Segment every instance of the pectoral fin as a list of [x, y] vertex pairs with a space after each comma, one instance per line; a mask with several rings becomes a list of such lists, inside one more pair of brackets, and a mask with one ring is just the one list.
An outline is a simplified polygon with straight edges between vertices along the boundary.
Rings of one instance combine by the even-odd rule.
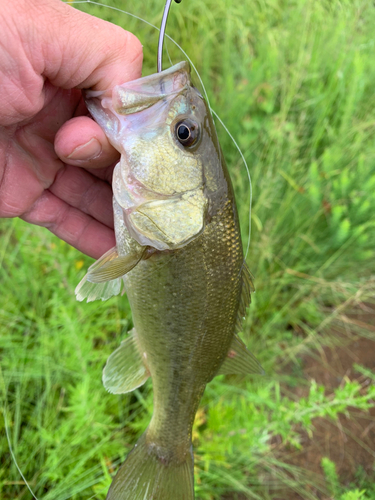
[[143, 385], [149, 376], [145, 357], [140, 351], [137, 341], [135, 330], [133, 329], [130, 336], [121, 343], [120, 347], [111, 354], [108, 359], [102, 375], [103, 384], [107, 391], [114, 394], [120, 394], [130, 392]]
[[227, 356], [224, 362], [216, 375], [227, 374], [265, 374], [263, 369], [253, 354], [250, 353], [240, 338], [235, 334]]
[[86, 298], [88, 302], [100, 299], [105, 300], [120, 293], [122, 285], [120, 278], [133, 269], [142, 258], [146, 251], [146, 247], [141, 247], [132, 253], [123, 256], [119, 256], [116, 247], [114, 247], [103, 255], [103, 256], [90, 266], [86, 275], [77, 286], [75, 291], [77, 300], [81, 301]]
[[89, 268], [86, 276], [88, 281], [92, 283], [101, 283], [122, 277], [123, 276], [136, 266], [136, 264], [140, 261], [146, 250], [146, 247], [139, 247], [139, 251], [119, 257], [116, 246], [99, 259]]
[[87, 298], [87, 302], [93, 301], [100, 300], [104, 301], [114, 296], [118, 295], [121, 291], [122, 286], [122, 282], [121, 278], [110, 281], [97, 284], [87, 281], [87, 274], [77, 286], [75, 290], [76, 298], [78, 301], [82, 301]]

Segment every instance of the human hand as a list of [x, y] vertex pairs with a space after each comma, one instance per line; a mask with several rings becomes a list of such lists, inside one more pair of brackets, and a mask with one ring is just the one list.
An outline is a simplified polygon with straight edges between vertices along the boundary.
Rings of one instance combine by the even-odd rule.
[[58, 0], [14, 0], [1, 6], [0, 17], [1, 44], [0, 52], [0, 217], [19, 217], [28, 222], [46, 227], [59, 237], [88, 255], [97, 258], [114, 245], [111, 180], [113, 165], [119, 155], [108, 142], [102, 130], [88, 115], [80, 89], [104, 90], [141, 76], [142, 48], [138, 39], [121, 28], [78, 11]]

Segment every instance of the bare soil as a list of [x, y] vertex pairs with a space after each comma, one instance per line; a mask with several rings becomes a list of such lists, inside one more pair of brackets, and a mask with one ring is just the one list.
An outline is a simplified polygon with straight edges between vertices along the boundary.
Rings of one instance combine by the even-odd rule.
[[[375, 401], [374, 406], [368, 413], [349, 408], [348, 414], [341, 414], [337, 422], [333, 422], [320, 418], [314, 419], [313, 435], [309, 437], [305, 431], [300, 431], [302, 450], [284, 446], [280, 438], [275, 436], [272, 443], [275, 455], [284, 462], [304, 469], [312, 479], [306, 482], [306, 494], [288, 489], [281, 489], [271, 496], [273, 500], [304, 500], [312, 497], [318, 500], [328, 500], [334, 498], [329, 494], [321, 464], [322, 458], [327, 457], [336, 464], [336, 469], [342, 485], [348, 486], [356, 482], [355, 473], [362, 466], [364, 476], [375, 481]], [[366, 304], [363, 309], [344, 316], [346, 328], [333, 334], [339, 337], [339, 346], [322, 348], [314, 356], [302, 358], [302, 377], [307, 381], [315, 380], [319, 385], [324, 385], [328, 394], [345, 382], [346, 378], [357, 380], [364, 386], [372, 381], [354, 370], [353, 365], [357, 363], [375, 372], [375, 320], [375, 311], [372, 305]], [[293, 394], [299, 397], [305, 396], [308, 390], [306, 384], [301, 386], [285, 388], [289, 395]], [[221, 500], [245, 500], [247, 497], [236, 494], [226, 496]], [[316, 487], [311, 485], [321, 485]]]
[[[321, 463], [323, 457], [327, 457], [336, 464], [336, 470], [343, 485], [349, 486], [355, 479], [355, 474], [360, 465], [369, 478], [374, 474], [375, 452], [375, 407], [368, 412], [363, 412], [352, 409], [345, 415], [341, 414], [337, 422], [333, 422], [319, 418], [315, 419], [313, 435], [309, 437], [306, 432], [301, 432], [301, 438], [302, 450], [283, 448], [281, 443], [279, 452], [284, 461], [307, 470], [321, 480], [321, 484], [325, 484]], [[365, 338], [360, 338], [344, 347], [324, 348], [320, 354], [320, 360], [309, 358], [304, 359], [304, 374], [309, 379], [314, 379], [320, 384], [324, 384], [328, 392], [340, 385], [345, 377], [359, 381], [363, 384], [370, 383], [363, 375], [359, 374], [353, 370], [353, 364], [357, 363], [375, 371], [375, 344], [372, 340]], [[304, 500], [305, 497], [300, 494], [289, 492], [286, 498], [293, 500]], [[312, 488], [309, 492], [315, 495], [317, 499], [326, 499], [330, 497]], [[304, 390], [298, 387], [294, 392], [303, 397]]]

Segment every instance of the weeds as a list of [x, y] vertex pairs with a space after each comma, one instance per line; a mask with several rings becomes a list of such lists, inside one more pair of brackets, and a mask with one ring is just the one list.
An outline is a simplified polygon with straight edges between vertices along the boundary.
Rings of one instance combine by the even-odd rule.
[[[338, 330], [373, 338], [374, 331], [350, 318], [347, 311], [373, 300], [375, 287], [373, 252], [375, 241], [375, 100], [374, 95], [375, 67], [373, 63], [375, 14], [373, 1], [275, 0], [232, 2], [228, 0], [191, 0], [172, 10], [167, 31], [185, 48], [200, 71], [212, 104], [239, 143], [250, 166], [253, 184], [252, 233], [248, 263], [254, 274], [256, 289], [242, 335], [266, 369], [267, 376], [260, 381], [219, 376], [208, 386], [195, 424], [196, 492], [200, 500], [217, 499], [231, 491], [252, 499], [272, 499], [275, 489], [290, 487], [304, 498], [317, 498], [309, 491], [309, 484], [339, 500], [370, 500], [375, 494], [370, 480], [358, 472], [353, 484], [345, 487], [328, 457], [322, 463], [326, 482], [273, 456], [272, 440], [277, 437], [294, 448], [300, 448], [300, 429], [314, 433], [314, 418], [334, 419], [350, 407], [367, 411], [375, 399], [373, 382], [366, 385], [347, 379], [331, 394], [311, 380], [307, 396], [298, 398], [282, 390], [284, 380], [293, 386], [301, 385], [300, 356], [343, 340], [334, 334]], [[150, 384], [132, 394], [119, 397], [107, 394], [101, 384], [101, 371], [106, 359], [133, 325], [127, 298], [111, 299], [108, 303], [76, 304], [73, 291], [90, 261], [46, 232], [18, 221], [0, 221], [0, 227], [1, 294], [0, 331], [1, 372], [0, 383], [4, 420], [0, 420], [0, 497], [5, 499], [32, 499], [10, 455], [9, 445], [35, 496], [48, 500], [104, 498], [114, 472], [147, 424], [152, 410], [152, 392]], [[91, 4], [81, 7], [136, 32], [145, 49], [145, 73], [155, 72], [156, 33], [135, 19]], [[248, 237], [248, 185], [244, 168], [232, 143], [217, 125], [237, 195], [244, 240]], [[110, 3], [126, 9], [158, 25], [162, 14], [158, 1]], [[167, 47], [173, 63], [182, 57], [170, 42]], [[3, 431], [5, 420], [9, 433], [9, 444]], [[358, 367], [370, 380], [372, 371]], [[292, 366], [292, 375], [285, 374], [286, 366]]]

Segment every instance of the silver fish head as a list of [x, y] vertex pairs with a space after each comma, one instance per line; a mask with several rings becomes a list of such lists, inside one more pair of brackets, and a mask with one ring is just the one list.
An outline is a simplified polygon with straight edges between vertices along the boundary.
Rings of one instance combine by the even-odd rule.
[[216, 133], [207, 104], [197, 89], [191, 85], [189, 63], [182, 62], [162, 72], [114, 87], [111, 93], [88, 92], [86, 101], [89, 111], [105, 132], [110, 142], [121, 154], [121, 160], [114, 169], [113, 184], [114, 197], [123, 211], [125, 223], [132, 237], [142, 245], [148, 245], [160, 250], [180, 248], [188, 243], [203, 231], [210, 211], [215, 201], [227, 188], [221, 151], [216, 138]]

